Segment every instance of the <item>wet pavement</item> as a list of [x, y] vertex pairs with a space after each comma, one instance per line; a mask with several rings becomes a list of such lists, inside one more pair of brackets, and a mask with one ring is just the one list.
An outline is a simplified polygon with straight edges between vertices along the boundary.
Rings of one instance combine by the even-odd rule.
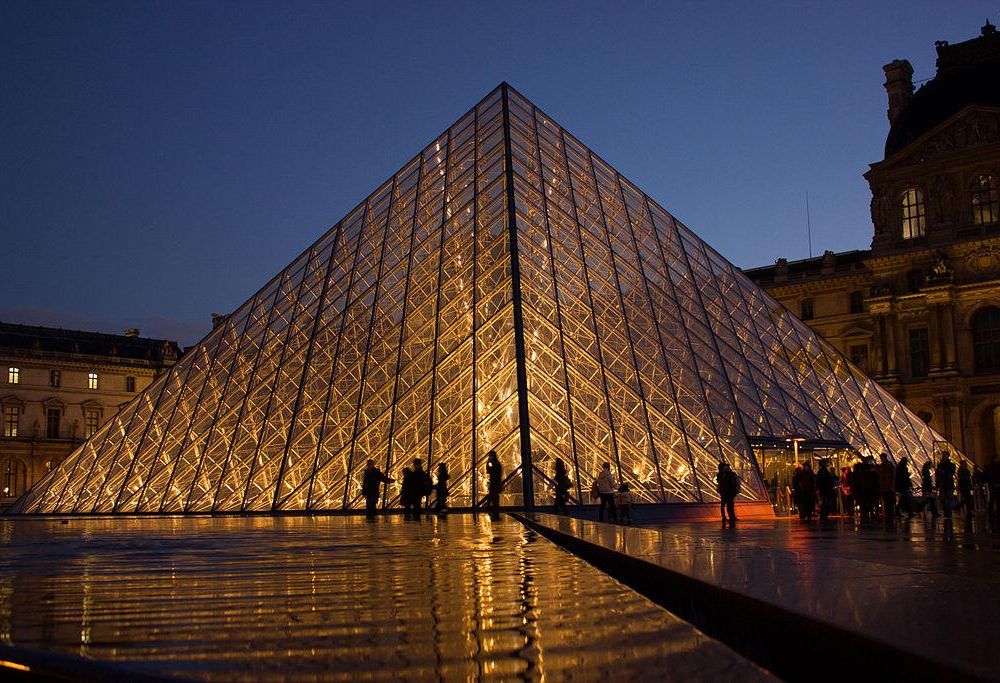
[[136, 671], [208, 680], [629, 680], [761, 680], [768, 677], [762, 670], [652, 602], [506, 516], [494, 523], [485, 516], [458, 516], [407, 523], [398, 517], [381, 518], [370, 525], [358, 517], [223, 517], [97, 518], [0, 520], [0, 643], [111, 661]]
[[920, 518], [887, 526], [880, 524], [859, 525], [849, 520], [809, 524], [787, 519], [741, 522], [735, 530], [708, 523], [665, 524], [647, 528], [622, 527], [542, 514], [532, 516], [539, 522], [586, 542], [660, 566], [681, 577], [758, 601], [772, 607], [899, 650], [953, 667], [970, 675], [993, 679], [1000, 677], [1000, 648], [996, 648], [996, 634], [1000, 618], [1000, 536], [966, 531], [961, 518], [948, 527], [942, 519], [932, 524]]

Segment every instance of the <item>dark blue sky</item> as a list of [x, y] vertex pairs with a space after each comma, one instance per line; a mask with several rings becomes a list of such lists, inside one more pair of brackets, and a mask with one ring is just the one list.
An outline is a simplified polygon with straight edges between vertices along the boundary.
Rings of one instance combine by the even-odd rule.
[[742, 268], [806, 256], [805, 193], [810, 197], [814, 251], [866, 248], [870, 240], [869, 193], [861, 173], [881, 157], [887, 126], [881, 65], [897, 57], [911, 60], [918, 80], [934, 75], [934, 40], [957, 42], [976, 36], [986, 17], [998, 23], [994, 2], [837, 2], [507, 3], [167, 2], [4, 2], [0, 9], [0, 224], [4, 257], [0, 320], [115, 331], [131, 325], [190, 345], [208, 331], [210, 311], [230, 312], [500, 81], [505, 79]]

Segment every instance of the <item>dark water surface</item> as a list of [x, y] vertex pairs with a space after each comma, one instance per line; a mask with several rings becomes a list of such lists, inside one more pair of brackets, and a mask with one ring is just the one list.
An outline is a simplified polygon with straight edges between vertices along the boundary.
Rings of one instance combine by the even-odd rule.
[[0, 520], [0, 642], [119, 662], [134, 669], [201, 679], [339, 680], [618, 679], [757, 679], [765, 675], [735, 653], [623, 585], [508, 518], [493, 523], [485, 516], [460, 515], [411, 523], [394, 516], [370, 524], [356, 517], [229, 517], [97, 518]]

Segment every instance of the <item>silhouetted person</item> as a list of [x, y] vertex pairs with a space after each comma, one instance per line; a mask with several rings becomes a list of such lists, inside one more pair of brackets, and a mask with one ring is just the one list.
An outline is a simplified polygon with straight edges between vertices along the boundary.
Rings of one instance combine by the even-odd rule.
[[827, 521], [835, 503], [836, 487], [838, 479], [835, 471], [829, 468], [826, 460], [820, 461], [820, 469], [816, 476], [816, 483], [820, 498], [820, 511], [819, 515], [821, 521]]
[[402, 470], [401, 481], [400, 499], [404, 509], [404, 519], [420, 518], [420, 477], [408, 465]]
[[810, 462], [805, 462], [798, 474], [799, 506], [799, 513], [800, 519], [807, 520], [812, 520], [815, 513], [816, 491], [816, 484], [814, 475]]
[[447, 507], [448, 487], [447, 483], [449, 478], [446, 464], [442, 462], [438, 464], [437, 475], [437, 479], [435, 483], [435, 509], [438, 515], [443, 515]]
[[382, 484], [396, 481], [388, 477], [375, 466], [374, 460], [369, 459], [363, 474], [362, 483], [362, 492], [366, 502], [366, 515], [368, 519], [375, 519]]
[[503, 473], [502, 466], [495, 451], [491, 450], [487, 455], [486, 471], [488, 487], [487, 492], [487, 501], [492, 519], [499, 519], [500, 500], [503, 484]]
[[957, 484], [960, 502], [959, 505], [964, 508], [967, 520], [971, 523], [975, 510], [975, 506], [973, 494], [973, 490], [972, 473], [967, 463], [964, 459], [960, 465], [957, 472]]
[[417, 486], [418, 504], [420, 508], [424, 508], [424, 500], [426, 497], [426, 507], [430, 509], [430, 497], [434, 489], [433, 482], [429, 471], [424, 470], [421, 459], [415, 458], [413, 461], [413, 467], [418, 477]]
[[567, 505], [569, 498], [569, 494], [571, 487], [571, 482], [568, 476], [563, 460], [560, 458], [555, 461], [553, 480], [554, 484], [554, 512], [568, 515], [568, 510]]
[[873, 462], [869, 459], [863, 457], [853, 466], [853, 479], [854, 493], [861, 511], [861, 521], [871, 520], [874, 514], [878, 493], [878, 474]]
[[723, 524], [727, 524], [734, 527], [737, 520], [735, 512], [735, 501], [739, 487], [739, 479], [728, 463], [723, 461], [718, 464], [718, 470], [716, 476], [716, 486], [720, 501], [720, 511]]
[[1000, 454], [993, 456], [992, 460], [987, 465], [984, 472], [984, 478], [986, 483], [988, 495], [988, 514], [991, 526], [995, 532], [1000, 524]]
[[843, 514], [853, 518], [854, 512], [853, 479], [853, 475], [850, 468], [844, 466], [841, 471], [839, 485], [840, 483], [840, 490]]
[[599, 521], [605, 521], [605, 511], [608, 510], [608, 521], [617, 521], [617, 516], [614, 499], [614, 495], [617, 489], [617, 483], [609, 463], [605, 462], [596, 479], [595, 486], [600, 501], [599, 512]]
[[912, 490], [912, 483], [908, 466], [908, 457], [902, 456], [896, 466], [895, 473], [895, 490], [899, 497], [899, 504], [900, 512], [906, 514], [908, 518], [914, 517]]
[[632, 525], [631, 509], [634, 502], [634, 497], [627, 482], [623, 482], [615, 494], [615, 503], [618, 519], [623, 524]]
[[896, 511], [895, 480], [895, 467], [889, 458], [888, 454], [884, 452], [880, 456], [880, 462], [877, 467], [878, 469], [878, 488], [883, 510], [883, 516], [887, 521], [895, 517]]
[[933, 471], [933, 465], [930, 459], [923, 464], [921, 471], [921, 492], [932, 514], [932, 517], [938, 517], [938, 512], [935, 497], [932, 477]]
[[[801, 488], [800, 490], [802, 466], [801, 464], [795, 464], [791, 478], [791, 489], [792, 493], [791, 497], [793, 505], [801, 517], [802, 506], [801, 497]], [[788, 513], [791, 514], [791, 508]]]
[[778, 476], [776, 472], [768, 483], [769, 494], [772, 505], [776, 506], [776, 511], [779, 505], [778, 499], [779, 485]]
[[946, 450], [942, 455], [935, 472], [938, 492], [942, 502], [942, 505], [946, 518], [950, 518], [952, 510], [954, 507], [953, 501], [954, 497], [956, 469], [954, 463], [950, 459], [949, 455]]

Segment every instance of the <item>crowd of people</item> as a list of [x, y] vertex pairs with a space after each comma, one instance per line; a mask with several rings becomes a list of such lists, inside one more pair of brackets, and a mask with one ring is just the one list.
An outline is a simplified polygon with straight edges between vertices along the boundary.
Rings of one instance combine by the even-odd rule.
[[[919, 495], [914, 489], [909, 459], [904, 456], [893, 462], [886, 452], [877, 460], [870, 456], [859, 456], [852, 466], [844, 466], [838, 473], [829, 460], [819, 459], [815, 472], [810, 460], [795, 466], [789, 485], [789, 511], [795, 511], [802, 520], [826, 520], [833, 514], [859, 517], [861, 521], [915, 516], [927, 511], [934, 519], [941, 515], [950, 519], [955, 511], [962, 511], [971, 522], [978, 504], [985, 509], [992, 529], [1000, 529], [1000, 456], [996, 456], [983, 470], [963, 459], [956, 463], [947, 451], [941, 451], [936, 462], [926, 461], [919, 471]], [[441, 515], [447, 512], [450, 477], [445, 463], [440, 463], [433, 478], [420, 459], [415, 459], [401, 472], [400, 501], [406, 518], [419, 519], [425, 509]], [[604, 462], [594, 478], [590, 492], [592, 501], [598, 503], [598, 520], [631, 524], [634, 497], [627, 482], [618, 482], [610, 463]], [[741, 490], [741, 479], [727, 462], [720, 462], [715, 480], [723, 524], [734, 526], [736, 522], [735, 501]], [[504, 483], [503, 467], [495, 451], [489, 451], [485, 462], [486, 484], [485, 506], [494, 517], [498, 516]], [[369, 460], [363, 474], [361, 487], [369, 520], [375, 517], [383, 486], [396, 482]], [[556, 459], [551, 480], [554, 512], [568, 515], [573, 485], [563, 459]], [[779, 498], [779, 485], [776, 473], [768, 484], [773, 503]]]
[[[878, 461], [872, 456], [860, 456], [851, 467], [845, 466], [837, 474], [827, 460], [819, 460], [818, 471], [814, 472], [810, 461], [795, 466], [790, 482], [790, 502], [800, 519], [813, 520], [818, 504], [820, 520], [824, 520], [838, 510], [847, 517], [857, 514], [861, 521], [901, 517], [912, 518], [926, 511], [934, 518], [942, 515], [950, 519], [955, 511], [962, 511], [970, 521], [975, 513], [978, 499], [986, 509], [993, 529], [1000, 526], [1000, 457], [996, 457], [983, 469], [963, 459], [956, 463], [947, 451], [941, 451], [936, 462], [926, 460], [919, 472], [919, 494], [914, 491], [909, 459], [905, 455], [893, 463], [887, 453], [882, 453]], [[776, 474], [769, 484], [773, 502], [777, 497], [777, 479]]]

